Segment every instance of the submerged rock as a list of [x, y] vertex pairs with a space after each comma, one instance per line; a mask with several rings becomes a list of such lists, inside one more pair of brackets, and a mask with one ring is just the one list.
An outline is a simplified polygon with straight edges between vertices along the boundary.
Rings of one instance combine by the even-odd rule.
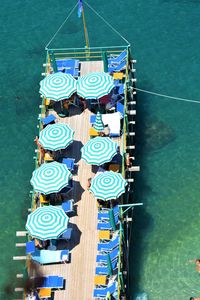
[[174, 129], [168, 126], [167, 124], [156, 118], [152, 119], [153, 118], [149, 118], [145, 120], [143, 124], [143, 128], [139, 129], [140, 133], [138, 135], [138, 142], [141, 147], [146, 151], [155, 151], [165, 146], [174, 141], [176, 137]]

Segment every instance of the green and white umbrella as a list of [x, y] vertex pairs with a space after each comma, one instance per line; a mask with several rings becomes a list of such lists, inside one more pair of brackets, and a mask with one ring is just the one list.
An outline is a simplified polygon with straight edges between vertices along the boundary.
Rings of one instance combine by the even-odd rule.
[[91, 180], [91, 184], [90, 191], [94, 194], [95, 198], [99, 199], [106, 200], [116, 199], [125, 192], [125, 188], [127, 184], [127, 181], [123, 178], [121, 174], [111, 171], [108, 171], [101, 173], [96, 176]]
[[72, 94], [76, 92], [76, 81], [71, 74], [66, 74], [61, 72], [57, 72], [49, 75], [40, 82], [40, 88], [39, 92], [45, 97], [55, 101], [59, 101], [61, 100], [70, 98]]
[[26, 228], [31, 236], [38, 239], [43, 240], [56, 239], [66, 231], [68, 224], [69, 218], [65, 213], [63, 209], [55, 207], [56, 206], [47, 206], [45, 207], [41, 207], [36, 209], [35, 211], [28, 215], [27, 221], [26, 224]]
[[94, 125], [93, 126], [93, 127], [96, 131], [101, 132], [104, 130], [104, 124], [102, 120], [102, 114], [101, 116], [100, 112], [97, 112], [97, 113]]
[[41, 146], [45, 149], [55, 151], [62, 149], [64, 149], [73, 142], [74, 131], [71, 129], [69, 125], [61, 123], [57, 123], [55, 124], [49, 125], [44, 128], [40, 133], [39, 138], [39, 142]]
[[109, 94], [114, 87], [115, 87], [113, 77], [106, 73], [102, 72], [92, 72], [94, 73], [89, 73], [88, 75], [81, 77], [78, 78], [77, 85], [77, 94], [81, 97], [85, 99], [98, 99], [104, 96]]
[[87, 142], [81, 149], [82, 155], [82, 159], [84, 160], [89, 164], [97, 165], [101, 165], [112, 160], [113, 157], [117, 154], [118, 144], [107, 137], [95, 137]]
[[60, 163], [56, 162], [52, 162], [50, 163], [46, 163], [42, 164], [39, 168], [34, 171], [31, 179], [31, 183], [33, 186], [35, 191], [40, 192], [43, 194], [57, 193], [58, 192], [68, 185], [69, 181], [72, 176], [72, 175], [65, 164]]

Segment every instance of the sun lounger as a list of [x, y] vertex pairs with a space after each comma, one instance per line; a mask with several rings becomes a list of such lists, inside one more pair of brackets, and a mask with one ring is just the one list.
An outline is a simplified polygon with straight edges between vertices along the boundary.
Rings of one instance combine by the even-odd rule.
[[109, 66], [108, 68], [108, 72], [110, 73], [119, 72], [125, 69], [126, 67], [126, 60], [123, 61], [119, 64], [114, 66], [113, 64], [113, 66]]
[[107, 243], [98, 243], [98, 251], [110, 251], [114, 249], [115, 247], [119, 246], [119, 236], [116, 236], [114, 239]]
[[[95, 274], [100, 275], [109, 275], [109, 270], [107, 265], [102, 265], [104, 266], [100, 266], [96, 267]], [[118, 261], [116, 260], [112, 262], [112, 267], [113, 271], [116, 270]]]
[[100, 288], [94, 289], [93, 293], [93, 297], [96, 298], [106, 298], [108, 292], [109, 293], [110, 293], [111, 296], [116, 290], [117, 292], [117, 283], [115, 280], [113, 283], [109, 285], [105, 288]]
[[69, 262], [70, 258], [70, 254], [69, 250], [54, 250], [56, 251], [50, 250], [36, 250], [31, 256], [32, 260], [36, 261], [41, 264], [49, 264], [54, 263]]
[[70, 74], [74, 77], [78, 77], [79, 75], [79, 60], [73, 59], [68, 59], [66, 60], [58, 60], [56, 61], [58, 69], [58, 72], [63, 72], [69, 74]]
[[[98, 214], [98, 220], [105, 219], [109, 219], [109, 210], [105, 211], [106, 210], [101, 210], [103, 211], [99, 211]], [[119, 214], [119, 207], [117, 204], [113, 209], [114, 216], [118, 216]]]
[[63, 277], [59, 276], [45, 276], [47, 277], [35, 278], [34, 280], [37, 284], [37, 288], [45, 288], [58, 289], [62, 289], [64, 286], [64, 281]]
[[[113, 227], [108, 219], [107, 218], [105, 219], [101, 219], [99, 223], [98, 221], [97, 228], [99, 230], [113, 230]], [[115, 224], [117, 224], [119, 220], [118, 216], [115, 216]]]
[[117, 57], [112, 56], [114, 57], [108, 58], [108, 64], [109, 66], [118, 65], [125, 60], [126, 60], [127, 54], [126, 50], [122, 51]]
[[[118, 258], [119, 252], [119, 247], [118, 247], [109, 253], [111, 261], [113, 262], [114, 261]], [[98, 254], [96, 257], [96, 262], [99, 263], [107, 263], [107, 254]]]
[[73, 59], [68, 59], [64, 60], [60, 59], [62, 60], [56, 60], [56, 62], [58, 69], [61, 69], [66, 67], [67, 68], [79, 68], [79, 60]]

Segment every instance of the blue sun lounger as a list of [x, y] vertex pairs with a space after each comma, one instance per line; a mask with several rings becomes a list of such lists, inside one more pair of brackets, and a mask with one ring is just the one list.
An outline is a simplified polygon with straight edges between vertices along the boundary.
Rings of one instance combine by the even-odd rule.
[[62, 289], [64, 286], [64, 281], [63, 277], [59, 276], [48, 276], [46, 277], [42, 277], [40, 281], [42, 282], [36, 286], [38, 287], [36, 288], [45, 288], [58, 289]]
[[[109, 219], [109, 211], [108, 211], [102, 210], [104, 211], [99, 211], [98, 214], [98, 220], [107, 219]], [[114, 216], [118, 216], [119, 214], [119, 207], [117, 204], [113, 209]]]
[[[102, 218], [100, 223], [99, 221], [97, 225], [97, 230], [114, 230], [112, 225], [108, 220], [107, 218], [105, 223], [105, 221], [103, 222], [102, 223]], [[119, 220], [118, 216], [116, 216], [115, 219], [115, 223], [117, 226], [117, 224]]]
[[106, 298], [108, 292], [109, 293], [110, 293], [111, 296], [116, 290], [117, 292], [117, 283], [115, 280], [113, 283], [109, 285], [105, 288], [100, 288], [94, 289], [93, 293], [93, 297], [96, 298]]
[[41, 264], [49, 264], [54, 263], [69, 262], [70, 258], [70, 254], [69, 250], [37, 250], [31, 255], [31, 259]]
[[65, 68], [65, 67], [68, 68], [79, 68], [79, 60], [73, 59], [68, 59], [62, 60], [63, 59], [59, 60], [56, 60], [56, 62], [58, 69]]
[[[96, 257], [96, 262], [99, 263], [107, 263], [107, 258], [108, 260], [107, 254], [98, 254]], [[109, 253], [111, 261], [115, 261], [118, 257], [119, 255], [119, 247], [118, 247]]]
[[119, 246], [119, 236], [115, 237], [114, 239], [107, 243], [98, 243], [98, 251], [112, 251], [115, 247]]
[[[105, 266], [100, 266], [96, 267], [95, 274], [98, 275], [109, 275], [109, 270], [107, 265], [103, 265]], [[116, 260], [112, 262], [112, 267], [113, 271], [116, 270], [118, 261]]]
[[119, 72], [125, 69], [126, 65], [126, 60], [124, 61], [122, 61], [119, 65], [113, 66], [108, 67], [108, 72], [111, 73], [115, 72]]
[[64, 70], [64, 73], [70, 74], [75, 77], [78, 77], [79, 73], [79, 60], [73, 59], [69, 59], [65, 60], [58, 60], [56, 61], [58, 69], [58, 72], [63, 72]]
[[126, 50], [122, 51], [117, 57], [108, 58], [108, 64], [109, 66], [118, 65], [125, 60], [126, 60], [127, 54]]

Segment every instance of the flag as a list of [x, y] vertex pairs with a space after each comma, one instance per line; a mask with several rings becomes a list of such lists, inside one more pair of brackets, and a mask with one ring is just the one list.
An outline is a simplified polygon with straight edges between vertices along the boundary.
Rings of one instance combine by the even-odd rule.
[[79, 0], [78, 3], [78, 17], [80, 18], [82, 14], [83, 9], [83, 5], [82, 0]]

